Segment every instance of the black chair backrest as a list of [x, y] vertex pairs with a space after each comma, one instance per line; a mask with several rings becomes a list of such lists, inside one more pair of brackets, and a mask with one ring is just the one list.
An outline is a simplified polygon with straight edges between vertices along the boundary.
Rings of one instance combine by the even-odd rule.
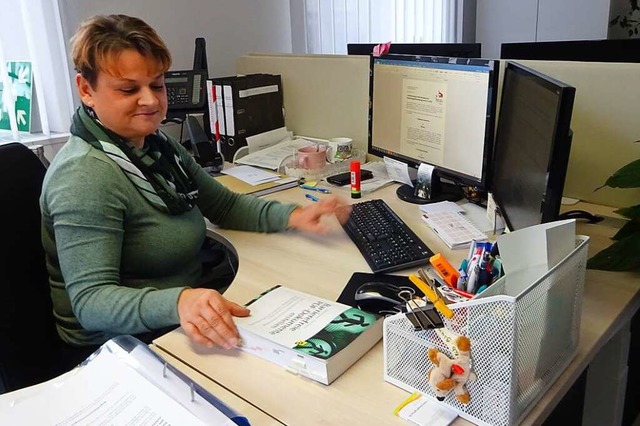
[[56, 332], [44, 253], [41, 241], [41, 219], [39, 199], [46, 169], [39, 159], [25, 145], [18, 143], [0, 144], [0, 393], [13, 390], [49, 379], [63, 372], [57, 361], [60, 340]]

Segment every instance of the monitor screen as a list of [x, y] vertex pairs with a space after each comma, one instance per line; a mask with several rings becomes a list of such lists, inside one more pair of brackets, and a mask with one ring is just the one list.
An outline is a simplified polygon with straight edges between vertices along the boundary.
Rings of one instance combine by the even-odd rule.
[[[408, 202], [423, 203], [445, 200], [456, 200], [462, 198], [460, 184], [486, 188], [488, 184], [496, 104], [498, 62], [493, 60], [424, 56], [398, 55], [389, 55], [372, 59], [372, 68], [369, 141], [368, 152], [381, 157], [387, 156], [417, 168], [423, 163], [433, 167], [432, 186], [426, 197], [418, 191], [419, 185], [400, 187], [397, 195]], [[449, 179], [449, 183], [441, 182], [441, 178]]]
[[586, 62], [627, 62], [636, 63], [640, 62], [640, 39], [608, 39], [606, 40], [582, 40], [535, 42], [503, 43], [501, 47], [501, 59], [581, 61]]
[[[469, 58], [481, 58], [481, 43], [391, 43], [389, 53], [394, 54], [428, 55], [435, 56], [458, 57]], [[347, 51], [349, 55], [370, 55], [377, 44], [373, 43], [347, 43]]]
[[516, 63], [507, 62], [505, 72], [499, 118], [497, 126], [493, 164], [492, 193], [508, 227], [514, 230], [554, 220], [558, 217], [566, 173], [571, 143], [570, 123], [576, 89], [550, 77]]

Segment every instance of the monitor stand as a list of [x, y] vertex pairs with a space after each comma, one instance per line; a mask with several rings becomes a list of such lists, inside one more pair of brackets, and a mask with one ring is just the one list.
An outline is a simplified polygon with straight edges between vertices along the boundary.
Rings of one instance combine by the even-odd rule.
[[443, 201], [450, 201], [454, 202], [462, 199], [464, 195], [461, 188], [457, 185], [449, 183], [445, 183], [438, 180], [436, 185], [433, 184], [431, 198], [426, 198], [420, 197], [415, 194], [415, 188], [416, 182], [412, 181], [414, 187], [404, 184], [399, 187], [396, 192], [397, 195], [401, 200], [415, 204], [425, 204]]

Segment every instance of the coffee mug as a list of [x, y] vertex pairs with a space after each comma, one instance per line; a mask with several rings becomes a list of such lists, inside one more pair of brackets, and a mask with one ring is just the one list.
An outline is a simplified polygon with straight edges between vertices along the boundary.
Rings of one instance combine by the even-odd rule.
[[312, 145], [300, 148], [296, 151], [295, 160], [296, 167], [312, 170], [324, 169], [326, 162], [326, 156], [327, 146], [318, 144], [316, 145]]
[[327, 153], [327, 160], [332, 163], [338, 163], [350, 158], [352, 154], [352, 139], [345, 137], [337, 137], [329, 140], [328, 144]]

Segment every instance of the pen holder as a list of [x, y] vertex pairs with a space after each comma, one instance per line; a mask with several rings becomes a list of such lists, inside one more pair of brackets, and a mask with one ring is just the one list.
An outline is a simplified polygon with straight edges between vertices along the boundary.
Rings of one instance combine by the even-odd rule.
[[[515, 278], [510, 283], [508, 273], [473, 300], [447, 305], [455, 313], [451, 319], [443, 318], [447, 334], [437, 330], [414, 331], [414, 327], [403, 313], [385, 319], [383, 333], [385, 380], [410, 392], [419, 391], [436, 402], [444, 404], [469, 421], [482, 425], [504, 426], [518, 424], [567, 367], [576, 353], [579, 338], [588, 237], [577, 236], [575, 248], [569, 255], [545, 274], [527, 286], [519, 286]], [[433, 366], [427, 356], [428, 348], [435, 348], [454, 359], [453, 349], [448, 341], [452, 335], [464, 335], [470, 338], [472, 367], [477, 378], [466, 384], [471, 398], [468, 404], [462, 404], [450, 392], [442, 402], [438, 402], [429, 384], [427, 373]]]

